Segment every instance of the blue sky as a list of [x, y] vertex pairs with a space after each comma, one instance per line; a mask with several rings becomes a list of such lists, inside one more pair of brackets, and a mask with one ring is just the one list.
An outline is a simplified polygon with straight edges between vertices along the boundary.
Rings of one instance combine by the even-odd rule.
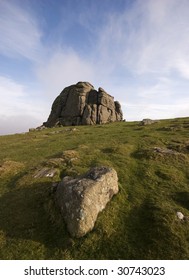
[[144, 118], [160, 119], [189, 116], [189, 0], [68, 0], [0, 0], [0, 134], [5, 134], [26, 131], [31, 127], [36, 127], [46, 120], [50, 112], [52, 102], [63, 88], [79, 81], [88, 81], [94, 85], [96, 89], [101, 86], [117, 100], [121, 102], [125, 120], [140, 120]]

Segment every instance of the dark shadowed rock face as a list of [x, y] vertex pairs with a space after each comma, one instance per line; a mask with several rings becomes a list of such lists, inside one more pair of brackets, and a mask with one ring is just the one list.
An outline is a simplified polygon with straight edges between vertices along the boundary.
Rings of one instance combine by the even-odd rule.
[[46, 127], [50, 127], [54, 126], [58, 124], [66, 126], [75, 125], [86, 125], [101, 124], [118, 121], [121, 121], [123, 116], [120, 103], [116, 101], [114, 103], [114, 98], [106, 92], [101, 88], [97, 91], [90, 83], [86, 82], [79, 82], [75, 85], [72, 85], [65, 88], [55, 100], [52, 106], [51, 112], [48, 119], [44, 124]]

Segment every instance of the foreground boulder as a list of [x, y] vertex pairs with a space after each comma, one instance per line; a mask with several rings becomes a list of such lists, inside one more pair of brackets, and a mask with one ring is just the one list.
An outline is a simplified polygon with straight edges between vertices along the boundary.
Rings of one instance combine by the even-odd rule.
[[94, 167], [87, 173], [84, 176], [74, 179], [70, 177], [65, 177], [59, 184], [56, 191], [56, 200], [66, 224], [69, 232], [73, 237], [81, 237], [93, 229], [96, 220], [99, 213], [105, 208], [107, 203], [111, 200], [112, 196], [118, 192], [118, 180], [116, 171], [114, 169], [106, 167]]
[[79, 82], [75, 85], [72, 85], [65, 88], [55, 100], [52, 106], [51, 112], [47, 121], [43, 125], [47, 127], [52, 127], [56, 125], [62, 125], [66, 126], [77, 125], [84, 125], [103, 124], [122, 120], [123, 116], [120, 103], [117, 101], [114, 102], [114, 97], [105, 92], [104, 89], [100, 88], [96, 91], [90, 83], [86, 82]]

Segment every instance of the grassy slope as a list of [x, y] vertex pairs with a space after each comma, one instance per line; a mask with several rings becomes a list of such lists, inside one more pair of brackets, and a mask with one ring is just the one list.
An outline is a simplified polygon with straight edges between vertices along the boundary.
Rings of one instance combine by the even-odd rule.
[[[70, 132], [65, 128], [57, 128], [17, 135], [5, 136], [0, 136], [0, 259], [189, 259], [189, 222], [180, 222], [176, 216], [176, 211], [181, 211], [185, 215], [189, 215], [189, 144], [189, 117], [184, 119], [164, 120], [149, 126], [142, 127], [136, 122], [116, 123], [100, 126], [80, 126], [77, 131]], [[92, 166], [107, 165], [116, 169], [119, 179], [120, 192], [108, 205], [106, 209], [99, 215], [93, 231], [81, 239], [71, 239], [59, 213], [54, 204], [52, 189], [52, 182], [59, 180], [61, 176], [82, 174]], [[65, 150], [75, 150], [78, 154], [78, 160], [58, 165], [59, 173], [53, 178], [34, 178], [33, 174], [52, 158], [60, 157]], [[152, 152], [153, 147], [170, 147], [181, 153], [177, 155], [162, 155]]]

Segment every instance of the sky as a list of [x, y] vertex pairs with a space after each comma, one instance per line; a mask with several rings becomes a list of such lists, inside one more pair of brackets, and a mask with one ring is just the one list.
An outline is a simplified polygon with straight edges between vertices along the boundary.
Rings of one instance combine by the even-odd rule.
[[100, 86], [121, 103], [124, 117], [128, 121], [142, 120], [143, 118], [162, 119], [189, 116], [189, 0], [183, 0], [47, 0], [0, 0], [0, 135], [24, 132], [30, 128], [39, 126], [48, 118], [52, 103], [64, 88], [79, 81], [89, 81], [97, 90]]

